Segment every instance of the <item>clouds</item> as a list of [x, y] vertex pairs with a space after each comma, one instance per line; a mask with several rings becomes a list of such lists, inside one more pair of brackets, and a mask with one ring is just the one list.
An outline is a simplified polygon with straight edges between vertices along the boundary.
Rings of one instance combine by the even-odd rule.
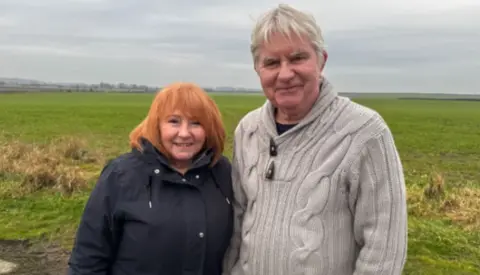
[[[179, 80], [194, 81], [207, 86], [229, 86], [260, 87], [253, 71], [249, 49], [250, 30], [256, 17], [267, 9], [276, 5], [276, 1], [263, 0], [238, 2], [214, 0], [193, 1], [113, 0], [1, 0], [0, 8], [0, 76], [17, 76], [45, 80], [98, 83], [102, 81], [160, 85]], [[480, 92], [479, 64], [480, 51], [476, 45], [480, 45], [480, 5], [473, 0], [443, 1], [423, 0], [383, 1], [379, 0], [322, 2], [318, 1], [292, 0], [298, 8], [312, 12], [323, 29], [329, 55], [326, 74], [338, 88], [347, 92], [363, 91], [428, 92]]]
[[477, 76], [480, 72], [480, 51], [476, 45], [480, 45], [480, 10], [476, 8], [462, 8], [458, 7], [449, 11], [444, 8], [437, 13], [429, 10], [418, 14], [422, 16], [408, 14], [402, 17], [393, 18], [382, 26], [357, 30], [348, 30], [337, 32], [333, 32], [329, 35], [331, 60], [329, 71], [342, 87], [348, 90], [354, 90], [353, 85], [346, 83], [350, 81], [362, 91], [374, 90], [379, 92], [383, 91], [400, 92], [410, 91], [417, 92], [480, 93], [480, 82]]

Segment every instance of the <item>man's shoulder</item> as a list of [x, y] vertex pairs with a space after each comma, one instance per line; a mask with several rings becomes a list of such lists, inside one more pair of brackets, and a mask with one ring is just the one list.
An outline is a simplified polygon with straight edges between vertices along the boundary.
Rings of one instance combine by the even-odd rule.
[[336, 128], [348, 128], [350, 132], [379, 132], [384, 130], [388, 127], [387, 123], [379, 112], [372, 108], [362, 104], [353, 101], [348, 98], [344, 97], [339, 97], [344, 103], [341, 114], [336, 121]]
[[370, 117], [380, 116], [378, 112], [372, 108], [362, 104], [358, 103], [347, 97], [339, 96], [339, 99], [344, 102], [345, 106], [345, 111], [346, 111], [353, 116], [358, 116], [358, 115]]
[[262, 112], [263, 106], [257, 108], [250, 111], [241, 118], [238, 123], [236, 127], [235, 132], [252, 130], [257, 127], [258, 123], [261, 118], [261, 114]]

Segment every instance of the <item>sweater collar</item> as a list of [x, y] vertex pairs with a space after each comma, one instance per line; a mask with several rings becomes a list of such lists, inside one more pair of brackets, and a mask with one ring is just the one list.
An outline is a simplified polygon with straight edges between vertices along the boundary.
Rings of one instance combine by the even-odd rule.
[[[288, 131], [281, 136], [287, 136], [309, 124], [313, 121], [319, 119], [326, 110], [337, 97], [338, 96], [337, 92], [333, 88], [333, 87], [327, 79], [323, 78], [321, 82], [320, 87], [319, 95], [316, 100], [316, 101], [307, 115], [294, 127]], [[268, 99], [262, 107], [261, 114], [261, 120], [267, 134], [272, 137], [277, 137], [278, 135], [276, 128], [276, 124], [274, 116], [275, 108]]]

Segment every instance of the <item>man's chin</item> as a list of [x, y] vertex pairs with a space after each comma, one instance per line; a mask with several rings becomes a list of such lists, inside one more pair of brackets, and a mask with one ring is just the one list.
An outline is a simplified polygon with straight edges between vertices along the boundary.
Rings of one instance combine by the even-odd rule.
[[300, 105], [301, 101], [297, 99], [281, 99], [283, 100], [278, 100], [276, 103], [276, 107], [280, 109], [294, 109], [298, 107]]

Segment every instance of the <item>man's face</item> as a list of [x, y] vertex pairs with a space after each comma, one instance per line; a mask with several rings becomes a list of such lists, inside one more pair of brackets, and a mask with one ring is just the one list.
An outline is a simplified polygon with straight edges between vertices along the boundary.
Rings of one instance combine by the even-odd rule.
[[281, 110], [286, 110], [293, 111], [296, 109], [302, 111], [311, 107], [317, 98], [322, 68], [320, 68], [317, 55], [313, 47], [306, 38], [302, 40], [299, 36], [292, 35], [290, 39], [280, 34], [273, 34], [268, 42], [259, 47], [259, 53], [255, 68], [259, 76], [264, 93], [273, 105]]

